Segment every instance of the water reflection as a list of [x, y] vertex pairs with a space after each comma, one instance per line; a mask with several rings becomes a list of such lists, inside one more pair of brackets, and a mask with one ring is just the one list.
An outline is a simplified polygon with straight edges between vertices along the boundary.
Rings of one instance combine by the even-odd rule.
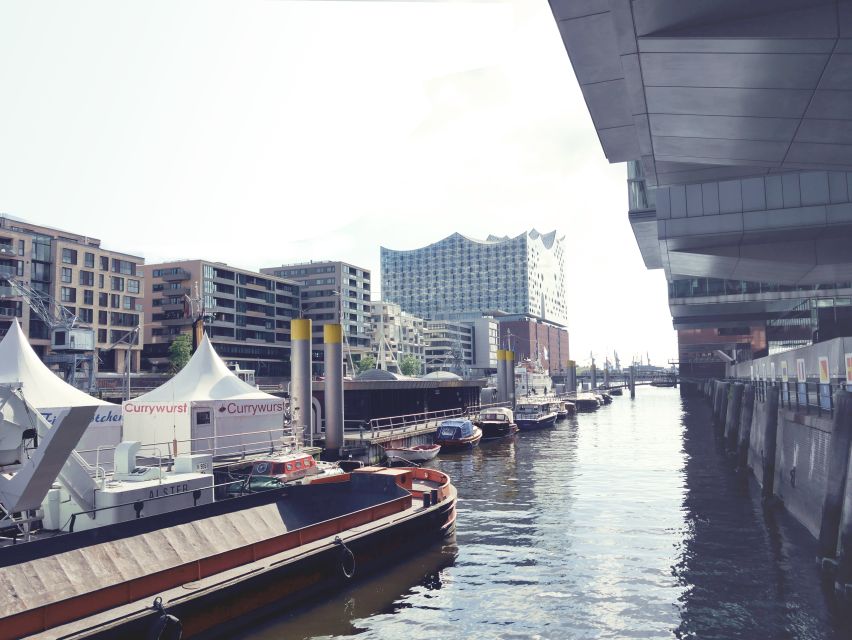
[[681, 401], [677, 390], [642, 388], [633, 402], [625, 395], [593, 414], [583, 414], [558, 424], [556, 429], [522, 433], [508, 440], [487, 442], [469, 452], [442, 455], [432, 463], [451, 475], [460, 493], [457, 545], [424, 549], [408, 562], [297, 613], [246, 630], [245, 639], [332, 637], [389, 638], [432, 637], [457, 638], [776, 638], [829, 639], [847, 637], [850, 625], [828, 606], [814, 563], [815, 541], [783, 512], [764, 511], [755, 484], [736, 474], [715, 441], [704, 401]]

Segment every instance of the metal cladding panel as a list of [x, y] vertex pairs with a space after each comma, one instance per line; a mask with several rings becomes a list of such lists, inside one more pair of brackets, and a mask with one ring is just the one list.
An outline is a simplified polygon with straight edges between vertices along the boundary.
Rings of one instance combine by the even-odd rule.
[[645, 91], [649, 113], [694, 114], [740, 117], [800, 118], [804, 113], [814, 92], [804, 89], [765, 90], [767, 89], [719, 87], [646, 86]]

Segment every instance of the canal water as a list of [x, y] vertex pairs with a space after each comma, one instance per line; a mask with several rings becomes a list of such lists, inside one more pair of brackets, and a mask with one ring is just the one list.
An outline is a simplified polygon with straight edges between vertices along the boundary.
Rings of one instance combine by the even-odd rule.
[[815, 567], [815, 541], [784, 512], [762, 507], [759, 488], [745, 476], [738, 476], [713, 436], [707, 404], [701, 398], [681, 400], [677, 389], [639, 388], [635, 401], [624, 395], [595, 413], [568, 418], [552, 430], [522, 433], [510, 441], [485, 443], [470, 452], [441, 456], [432, 464], [450, 474], [460, 493], [456, 537], [337, 594], [280, 618], [246, 624], [244, 640], [319, 638], [609, 638], [828, 639], [849, 637], [852, 627], [844, 612], [833, 607]]

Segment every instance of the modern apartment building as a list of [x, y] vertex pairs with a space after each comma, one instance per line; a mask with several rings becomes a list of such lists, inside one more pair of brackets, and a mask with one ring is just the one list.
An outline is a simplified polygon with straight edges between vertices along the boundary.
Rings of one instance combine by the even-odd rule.
[[373, 332], [373, 340], [372, 349], [379, 367], [399, 374], [399, 363], [402, 358], [408, 355], [415, 357], [421, 364], [421, 373], [425, 362], [425, 321], [417, 316], [401, 311], [399, 305], [382, 301], [373, 301], [371, 305], [372, 309], [371, 319]]
[[261, 273], [289, 279], [299, 283], [301, 290], [301, 306], [302, 316], [313, 320], [313, 368], [315, 375], [323, 372], [323, 325], [330, 323], [339, 323], [343, 325], [346, 344], [344, 358], [350, 370], [350, 355], [352, 363], [357, 363], [363, 355], [370, 353], [372, 344], [371, 303], [371, 275], [369, 270], [342, 261], [321, 261], [262, 268]]
[[476, 240], [457, 233], [425, 247], [406, 251], [381, 248], [382, 295], [385, 300], [399, 304], [404, 311], [433, 320], [445, 313], [467, 313], [482, 316], [498, 311], [511, 314], [522, 314], [565, 325], [567, 317], [564, 237], [557, 237], [556, 230], [544, 235], [532, 230], [512, 238], [490, 236], [485, 240]]
[[[126, 344], [115, 344], [141, 323], [145, 293], [142, 270], [144, 258], [102, 248], [100, 239], [31, 223], [8, 216], [0, 216], [0, 275], [4, 278], [0, 284], [0, 334], [4, 335], [14, 318], [18, 318], [24, 332], [39, 355], [49, 362], [51, 356], [49, 327], [7, 283], [5, 277], [10, 276], [18, 281], [52, 297], [78, 317], [82, 325], [93, 328], [97, 353], [96, 368], [101, 371], [124, 372]], [[139, 371], [141, 344], [139, 340], [131, 348], [130, 370]]]
[[426, 322], [425, 331], [425, 373], [430, 373], [436, 371], [449, 371], [464, 376], [469, 375], [474, 361], [474, 342], [473, 329], [470, 323], [440, 320]]
[[154, 368], [165, 368], [168, 364], [168, 347], [180, 333], [191, 334], [192, 320], [189, 299], [197, 297], [206, 317], [205, 330], [218, 354], [226, 361], [254, 371], [258, 377], [288, 377], [290, 373], [290, 321], [299, 315], [300, 286], [291, 280], [232, 267], [222, 263], [203, 260], [185, 260], [146, 266], [145, 356]]

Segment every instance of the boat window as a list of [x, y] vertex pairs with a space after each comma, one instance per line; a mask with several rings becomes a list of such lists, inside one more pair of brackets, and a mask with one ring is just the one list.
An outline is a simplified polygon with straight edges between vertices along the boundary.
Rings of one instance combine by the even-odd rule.
[[297, 469], [303, 468], [302, 467], [302, 463], [301, 461], [297, 461], [295, 464]]
[[292, 471], [293, 469], [293, 467], [291, 463], [287, 463], [286, 466], [287, 471]]
[[211, 416], [210, 411], [197, 411], [195, 415], [195, 420], [197, 425], [206, 425], [211, 423]]
[[260, 475], [266, 474], [269, 470], [269, 464], [266, 462], [257, 462], [254, 468], [254, 473]]

